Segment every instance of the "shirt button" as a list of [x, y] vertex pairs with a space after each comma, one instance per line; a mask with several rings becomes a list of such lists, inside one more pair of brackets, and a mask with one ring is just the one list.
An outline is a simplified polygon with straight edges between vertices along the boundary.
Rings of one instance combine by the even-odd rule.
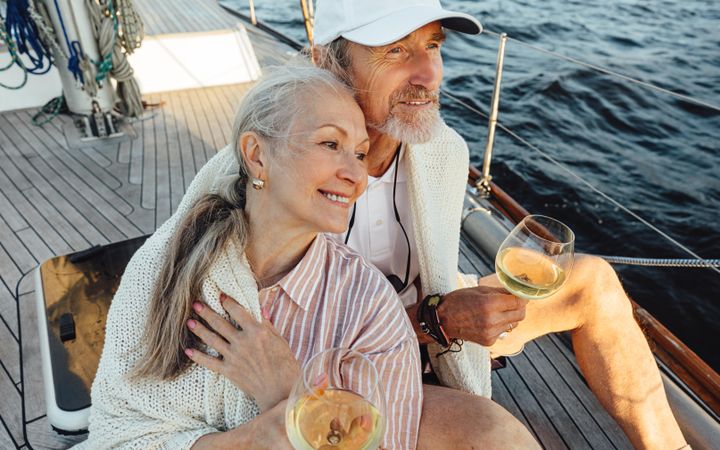
[[374, 223], [378, 226], [382, 225], [383, 224], [383, 220], [381, 219], [379, 219]]
[[279, 288], [276, 286], [272, 287], [270, 290], [271, 292], [276, 293], [277, 292]]

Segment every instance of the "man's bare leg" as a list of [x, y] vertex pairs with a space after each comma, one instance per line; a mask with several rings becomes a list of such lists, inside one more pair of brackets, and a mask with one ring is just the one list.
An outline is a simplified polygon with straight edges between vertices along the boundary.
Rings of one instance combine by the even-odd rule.
[[[524, 320], [505, 338], [496, 342], [490, 349], [493, 354], [510, 354], [518, 350], [523, 343], [551, 332], [571, 331], [574, 350], [581, 369], [591, 389], [605, 408], [616, 420], [636, 448], [669, 449], [674, 450], [685, 446], [685, 440], [670, 409], [657, 366], [644, 336], [633, 316], [631, 304], [612, 268], [600, 258], [578, 255], [570, 277], [564, 287], [556, 294], [545, 299], [529, 302]], [[500, 285], [494, 275], [482, 279], [481, 284]]]
[[454, 450], [471, 449], [539, 449], [540, 447], [531, 434], [514, 416], [492, 400], [444, 387], [429, 385], [424, 385], [424, 399], [419, 431], [418, 450], [435, 450], [450, 449]]

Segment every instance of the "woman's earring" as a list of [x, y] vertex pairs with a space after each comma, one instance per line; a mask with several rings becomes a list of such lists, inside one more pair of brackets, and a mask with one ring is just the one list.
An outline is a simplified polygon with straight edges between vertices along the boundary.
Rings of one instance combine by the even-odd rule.
[[265, 185], [265, 181], [261, 179], [257, 178], [253, 178], [252, 183], [252, 187], [256, 190], [261, 190], [263, 189]]

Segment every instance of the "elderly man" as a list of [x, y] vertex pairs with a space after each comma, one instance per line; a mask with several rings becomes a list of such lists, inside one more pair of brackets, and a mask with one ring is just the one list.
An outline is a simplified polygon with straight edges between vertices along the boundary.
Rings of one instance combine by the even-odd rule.
[[[384, 272], [399, 292], [421, 343], [435, 345], [434, 339], [444, 344], [446, 337], [466, 340], [462, 351], [435, 357], [436, 349], [429, 351], [436, 372], [445, 384], [475, 394], [490, 396], [489, 354], [513, 354], [527, 342], [546, 333], [570, 330], [577, 359], [591, 389], [637, 448], [678, 449], [686, 444], [666, 400], [660, 375], [646, 341], [632, 314], [631, 305], [613, 269], [598, 257], [578, 256], [570, 278], [562, 290], [542, 301], [528, 303], [500, 289], [495, 275], [481, 279], [478, 286], [463, 288], [456, 274], [462, 205], [469, 162], [466, 143], [438, 117], [438, 98], [443, 66], [440, 50], [445, 37], [444, 28], [477, 35], [481, 25], [469, 15], [444, 10], [437, 0], [319, 0], [316, 11], [314, 59], [353, 86], [366, 119], [370, 141], [368, 190], [353, 209], [348, 233], [340, 237]], [[427, 385], [420, 434], [419, 448], [460, 448], [473, 442], [500, 447], [532, 445], [501, 408], [487, 399], [446, 388]], [[418, 322], [418, 308], [424, 318], [437, 314], [446, 336], [435, 325], [429, 334]]]

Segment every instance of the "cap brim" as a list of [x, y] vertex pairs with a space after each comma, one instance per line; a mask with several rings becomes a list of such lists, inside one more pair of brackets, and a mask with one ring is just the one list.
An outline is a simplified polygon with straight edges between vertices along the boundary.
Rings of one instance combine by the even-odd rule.
[[409, 8], [395, 12], [371, 23], [343, 33], [341, 36], [350, 41], [367, 46], [383, 46], [397, 41], [423, 26], [436, 21], [440, 21], [443, 27], [468, 34], [478, 34], [482, 32], [482, 27], [479, 21], [470, 15], [434, 7], [415, 7]]

